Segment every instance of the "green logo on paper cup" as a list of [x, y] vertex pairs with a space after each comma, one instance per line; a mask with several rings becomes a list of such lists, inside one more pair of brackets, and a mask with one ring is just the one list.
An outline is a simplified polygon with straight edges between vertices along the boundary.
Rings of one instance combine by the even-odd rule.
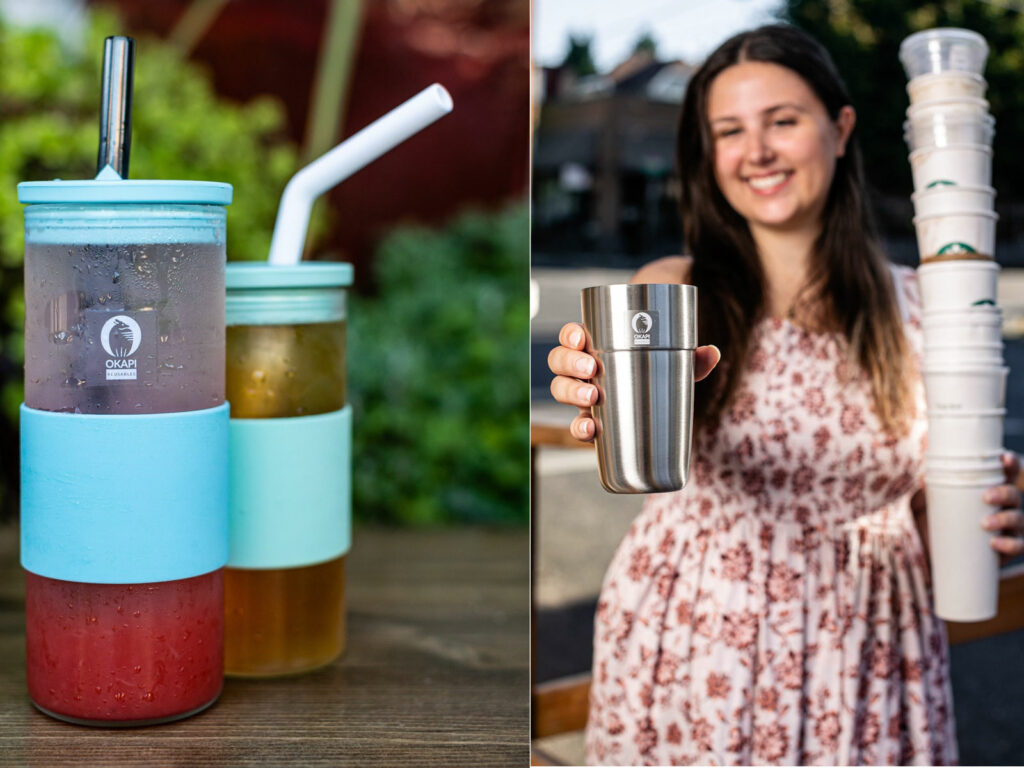
[[981, 299], [973, 302], [971, 306], [981, 306], [988, 305], [995, 306], [995, 302], [990, 299]]
[[968, 244], [961, 242], [953, 242], [945, 245], [937, 251], [937, 255], [942, 255], [961, 254], [968, 253], [972, 254], [976, 253], [976, 250]]
[[931, 189], [940, 186], [956, 186], [955, 182], [950, 180], [940, 179], [932, 182], [927, 185], [925, 189]]

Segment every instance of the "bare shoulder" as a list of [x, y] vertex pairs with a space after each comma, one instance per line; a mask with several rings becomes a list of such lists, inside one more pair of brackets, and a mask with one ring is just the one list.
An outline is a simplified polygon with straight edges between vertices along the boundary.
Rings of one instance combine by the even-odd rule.
[[691, 274], [693, 258], [689, 256], [670, 256], [661, 258], [644, 265], [632, 276], [630, 283], [688, 283]]

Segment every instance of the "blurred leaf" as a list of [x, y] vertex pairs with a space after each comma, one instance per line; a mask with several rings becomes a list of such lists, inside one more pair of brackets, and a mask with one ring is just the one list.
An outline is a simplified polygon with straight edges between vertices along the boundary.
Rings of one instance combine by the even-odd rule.
[[411, 524], [466, 522], [527, 524], [529, 479], [528, 306], [529, 219], [525, 207], [518, 206], [499, 214], [466, 213], [441, 232], [412, 227], [395, 231], [381, 246], [374, 261], [378, 296], [353, 298], [350, 317], [350, 391], [355, 413], [354, 510], [363, 519]]

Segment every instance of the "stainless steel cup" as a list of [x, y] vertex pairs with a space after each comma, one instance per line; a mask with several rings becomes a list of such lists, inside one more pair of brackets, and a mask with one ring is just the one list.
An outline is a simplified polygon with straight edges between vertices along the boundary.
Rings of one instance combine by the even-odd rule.
[[597, 373], [593, 380], [600, 393], [593, 412], [597, 426], [596, 441], [600, 479], [606, 490], [616, 493], [650, 493], [683, 489], [688, 479], [692, 431], [693, 367], [697, 338], [696, 321], [697, 291], [694, 286], [673, 284], [632, 284], [589, 287], [582, 291], [583, 321], [587, 336], [587, 351], [597, 359]]

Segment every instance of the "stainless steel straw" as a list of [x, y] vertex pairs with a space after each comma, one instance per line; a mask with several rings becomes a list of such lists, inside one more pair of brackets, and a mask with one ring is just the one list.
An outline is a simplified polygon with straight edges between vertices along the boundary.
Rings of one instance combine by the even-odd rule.
[[112, 36], [105, 39], [100, 114], [100, 136], [97, 166], [97, 172], [101, 172], [105, 166], [110, 165], [121, 178], [127, 178], [129, 170], [134, 59], [134, 39], [122, 36]]

